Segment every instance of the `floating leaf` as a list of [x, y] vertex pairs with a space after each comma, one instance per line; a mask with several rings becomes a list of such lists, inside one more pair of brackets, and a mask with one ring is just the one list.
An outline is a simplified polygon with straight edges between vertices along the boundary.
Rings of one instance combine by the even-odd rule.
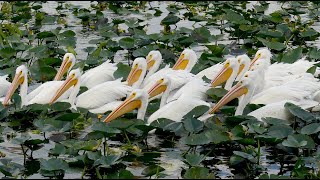
[[316, 133], [320, 131], [320, 123], [314, 123], [310, 124], [306, 126], [301, 129], [301, 134], [305, 134], [307, 135]]
[[187, 170], [183, 176], [186, 179], [215, 179], [213, 174], [211, 172], [209, 175], [209, 169], [204, 167], [193, 167], [189, 169], [187, 169]]
[[292, 50], [289, 50], [285, 53], [284, 54], [281, 60], [281, 62], [292, 63], [296, 62], [296, 61], [302, 57], [302, 49], [303, 48], [299, 47]]
[[40, 159], [40, 169], [48, 171], [67, 170], [66, 169], [68, 168], [68, 164], [63, 160], [58, 158], [53, 158], [48, 160], [42, 159]]
[[16, 50], [12, 49], [14, 48], [8, 47], [4, 47], [6, 48], [1, 48], [0, 51], [0, 56], [3, 58], [10, 58], [16, 54]]
[[134, 47], [135, 40], [133, 38], [129, 37], [124, 37], [126, 38], [123, 38], [119, 40], [119, 46], [124, 49], [130, 49]]
[[147, 167], [142, 171], [142, 172], [141, 174], [145, 176], [151, 176], [159, 173], [160, 172], [164, 171], [165, 169], [158, 165], [151, 165]]
[[320, 34], [318, 32], [311, 28], [307, 28], [305, 31], [301, 32], [300, 33], [301, 37], [307, 37], [314, 36]]
[[276, 124], [278, 125], [275, 125], [269, 128], [269, 130], [268, 135], [269, 135], [274, 138], [281, 138], [279, 139], [287, 137], [289, 137], [287, 136], [293, 134], [294, 131], [290, 126], [281, 124]]
[[205, 136], [212, 142], [216, 144], [218, 144], [222, 142], [228, 141], [230, 140], [229, 135], [227, 132], [215, 129], [216, 130], [211, 130], [205, 131]]
[[118, 67], [116, 71], [115, 71], [113, 75], [115, 79], [122, 78], [124, 78], [121, 80], [125, 81], [126, 80], [128, 75], [129, 75], [131, 68], [131, 67], [122, 63], [118, 63], [117, 66]]
[[184, 139], [184, 143], [188, 145], [200, 145], [209, 144], [210, 142], [210, 141], [204, 133], [199, 133], [201, 134], [193, 134], [189, 136]]
[[290, 113], [299, 118], [307, 122], [314, 120], [315, 120], [315, 118], [311, 113], [304, 110], [300, 107], [294, 104], [288, 102], [285, 104], [285, 108], [287, 108], [290, 112]]
[[160, 23], [162, 25], [168, 25], [175, 24], [180, 21], [180, 18], [176, 16], [173, 14], [169, 13]]
[[279, 51], [280, 51], [286, 48], [286, 45], [282, 44], [284, 43], [276, 42], [271, 42], [266, 40], [259, 37], [257, 39], [263, 43], [263, 45], [267, 46], [268, 48], [273, 49]]
[[189, 153], [187, 154], [186, 155], [186, 160], [190, 166], [196, 166], [200, 164], [202, 160], [203, 161], [205, 159], [205, 155], [194, 153]]

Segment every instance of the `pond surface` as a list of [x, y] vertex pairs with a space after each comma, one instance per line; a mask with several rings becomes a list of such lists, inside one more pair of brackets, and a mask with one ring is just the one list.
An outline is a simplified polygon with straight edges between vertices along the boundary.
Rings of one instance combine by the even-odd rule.
[[[126, 141], [122, 135], [115, 138], [108, 138], [108, 145], [109, 151], [122, 156], [120, 167], [123, 166], [137, 178], [149, 178], [142, 172], [153, 163], [165, 169], [156, 177], [161, 178], [185, 178], [182, 175], [189, 166], [181, 155], [190, 151], [208, 154], [198, 166], [205, 167], [212, 173], [215, 178], [257, 178], [262, 174], [271, 174], [287, 176], [291, 176], [298, 157], [308, 157], [303, 154], [318, 153], [318, 144], [310, 150], [290, 150], [287, 157], [285, 153], [288, 147], [275, 148], [276, 144], [261, 146], [259, 161], [261, 169], [257, 168], [257, 162], [244, 167], [235, 165], [230, 167], [230, 159], [233, 155], [233, 151], [249, 150], [251, 146], [257, 147], [256, 143], [238, 144], [234, 141], [225, 144], [188, 146], [182, 138], [171, 135], [162, 132], [154, 134], [149, 134], [144, 141], [133, 135], [128, 138], [135, 140], [131, 143]], [[126, 21], [136, 18], [141, 20], [140, 25], [147, 35], [158, 34], [163, 37], [164, 27], [160, 22], [172, 12], [181, 19], [176, 23], [167, 26], [172, 31], [177, 31], [186, 28], [193, 30], [205, 26], [212, 36], [223, 36], [208, 42], [190, 43], [190, 48], [196, 51], [198, 58], [202, 57], [203, 53], [212, 54], [206, 59], [212, 60], [213, 64], [222, 59], [224, 55], [248, 52], [251, 56], [256, 50], [255, 46], [248, 45], [247, 49], [243, 48], [250, 37], [238, 37], [233, 26], [219, 21], [213, 23], [205, 20], [193, 21], [184, 15], [192, 11], [196, 11], [198, 16], [204, 16], [208, 19], [220, 17], [217, 15], [210, 15], [206, 13], [215, 7], [221, 7], [208, 1], [206, 6], [194, 4], [187, 6], [182, 2], [167, 1], [163, 2], [154, 1], [146, 3], [142, 9], [139, 4], [131, 5], [122, 5], [122, 13], [116, 13], [107, 7], [101, 11], [108, 22], [101, 22], [107, 24], [111, 24], [112, 20], [119, 19]], [[74, 31], [76, 40], [73, 46], [78, 60], [87, 63], [92, 58], [87, 51], [88, 47], [98, 48], [99, 43], [93, 42], [97, 39], [119, 41], [122, 37], [130, 36], [131, 28], [125, 23], [120, 23], [117, 27], [123, 34], [119, 33], [119, 36], [105, 38], [100, 31], [90, 28], [92, 21], [89, 17], [90, 25], [86, 26], [83, 20], [73, 13], [77, 9], [88, 9], [90, 13], [95, 15], [97, 11], [91, 6], [97, 6], [99, 2], [81, 1], [67, 1], [60, 3], [52, 1], [48, 1], [44, 3], [38, 3], [43, 7], [38, 11], [45, 12], [47, 16], [59, 16], [64, 13], [65, 24], [51, 23], [44, 23], [38, 32], [52, 31], [58, 27], [62, 27], [61, 32], [68, 30]], [[32, 139], [45, 140], [49, 138], [48, 143], [40, 143], [41, 148], [32, 151], [32, 157], [25, 162], [24, 154], [19, 143], [12, 143], [12, 137], [7, 134], [11, 134], [18, 137], [25, 129], [20, 129], [10, 123], [12, 119], [2, 121], [1, 127], [9, 126], [6, 133], [2, 132], [4, 141], [0, 143], [0, 152], [17, 164], [25, 165], [31, 171], [27, 164], [38, 163], [37, 159], [50, 159], [49, 153], [56, 145], [55, 141], [60, 142], [64, 140], [55, 140], [60, 138], [69, 139], [65, 132], [52, 131], [44, 133], [33, 126], [27, 130]], [[134, 48], [123, 48], [116, 51], [111, 55], [106, 53], [99, 56], [109, 55], [103, 59], [112, 59], [116, 62], [128, 63], [128, 57], [137, 57], [133, 53]], [[277, 54], [274, 61], [280, 61], [287, 47], [294, 48], [305, 44], [318, 50], [320, 46], [319, 37], [312, 39], [305, 39], [303, 43], [292, 44], [290, 40], [285, 49], [278, 50], [270, 48]], [[79, 139], [84, 140], [90, 132], [93, 124], [98, 122], [96, 116], [92, 116], [88, 122], [84, 121], [82, 130], [74, 130], [74, 134], [70, 133], [73, 139]], [[91, 178], [96, 177], [92, 171], [86, 174], [82, 167], [74, 167], [70, 165], [64, 174], [64, 178]], [[267, 16], [282, 9], [291, 7], [291, 3], [285, 3], [269, 1], [269, 7], [265, 9], [263, 14]], [[307, 12], [300, 14], [301, 22], [310, 21], [309, 12], [313, 3], [309, 2], [300, 8]], [[13, 177], [34, 178], [44, 178], [43, 173], [36, 171], [28, 175], [15, 172]], [[177, 47], [173, 44], [168, 55], [171, 59], [166, 62], [171, 62], [185, 46]], [[253, 10], [262, 4], [256, 1], [252, 1], [245, 4], [243, 11]], [[216, 45], [218, 44], [231, 51], [227, 53], [215, 47], [220, 52], [216, 54], [206, 45]], [[77, 157], [66, 153], [59, 156], [68, 163], [74, 162]], [[320, 33], [320, 23], [319, 18], [314, 18], [314, 23], [308, 27]], [[135, 156], [134, 151], [126, 149], [128, 144], [141, 149], [143, 153]], [[317, 163], [306, 163], [306, 167], [318, 170]], [[304, 47], [301, 55], [309, 55], [308, 47]], [[31, 27], [36, 22], [33, 17], [27, 22]], [[3, 65], [1, 69], [9, 71], [8, 65]], [[58, 45], [58, 48], [67, 50], [65, 45]], [[79, 156], [88, 152], [83, 150], [79, 150]], [[279, 38], [276, 34], [270, 41], [275, 41]], [[45, 117], [39, 117], [32, 114], [31, 118], [40, 119]], [[158, 11], [163, 12], [158, 16], [152, 15]], [[239, 4], [234, 3], [236, 8], [241, 9]], [[289, 15], [289, 19], [293, 19], [294, 15]], [[245, 162], [251, 162], [249, 157]], [[35, 40], [33, 46], [38, 45]], [[200, 64], [198, 68], [205, 68]], [[30, 56], [25, 54], [24, 59]], [[320, 58], [311, 58], [312, 61]], [[7, 115], [16, 118], [13, 114]], [[129, 11], [125, 13], [126, 6]], [[104, 146], [99, 146], [99, 151]], [[0, 173], [0, 178], [5, 176]], [[177, 12], [171, 10], [177, 8]], [[279, 138], [282, 140], [288, 136]], [[170, 7], [173, 3], [176, 6]], [[25, 153], [30, 154], [31, 150]], [[221, 28], [226, 31], [221, 32]]]

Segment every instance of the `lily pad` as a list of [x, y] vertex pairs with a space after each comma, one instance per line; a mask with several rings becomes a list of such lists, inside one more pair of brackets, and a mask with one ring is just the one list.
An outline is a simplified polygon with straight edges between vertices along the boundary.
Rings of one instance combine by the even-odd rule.
[[315, 116], [310, 113], [304, 110], [300, 107], [294, 104], [286, 102], [288, 103], [285, 104], [285, 108], [287, 108], [290, 112], [293, 115], [307, 122], [309, 122], [315, 120]]

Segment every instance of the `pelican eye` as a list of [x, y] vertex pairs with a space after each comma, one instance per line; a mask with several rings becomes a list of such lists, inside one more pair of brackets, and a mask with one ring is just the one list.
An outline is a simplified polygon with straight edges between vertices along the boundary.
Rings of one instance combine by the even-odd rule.
[[240, 63], [240, 59], [238, 59], [238, 63]]
[[134, 96], [137, 94], [135, 93], [131, 94]]
[[165, 80], [163, 79], [165, 78], [161, 78], [161, 81]]
[[248, 75], [243, 76], [246, 77], [248, 77]]

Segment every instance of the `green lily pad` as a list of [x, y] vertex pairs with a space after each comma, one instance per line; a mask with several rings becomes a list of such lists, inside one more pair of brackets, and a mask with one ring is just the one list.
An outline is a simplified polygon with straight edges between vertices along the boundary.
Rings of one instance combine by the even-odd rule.
[[287, 108], [291, 114], [307, 122], [309, 122], [315, 120], [315, 119], [314, 115], [309, 112], [306, 111], [302, 109], [302, 108], [291, 103], [286, 102], [288, 103], [285, 104], [285, 108]]
[[286, 141], [285, 139], [282, 143], [283, 146], [298, 148], [301, 147], [306, 146], [308, 142], [302, 138], [297, 137], [297, 135], [289, 135]]
[[184, 118], [182, 121], [182, 123], [183, 123], [186, 130], [190, 132], [200, 132], [198, 131], [202, 130], [203, 126], [204, 126], [203, 122], [200, 121], [196, 119], [191, 117], [186, 117], [188, 118]]
[[127, 65], [122, 63], [118, 63], [117, 66], [118, 67], [116, 71], [115, 71], [113, 75], [115, 79], [122, 78], [124, 78], [121, 80], [125, 81], [131, 70], [131, 67]]
[[65, 110], [70, 108], [71, 107], [70, 103], [64, 102], [57, 102], [51, 105], [51, 109], [55, 111], [65, 111]]
[[281, 138], [279, 139], [287, 137], [292, 134], [294, 133], [294, 131], [290, 126], [281, 124], [277, 124], [277, 125], [272, 126], [269, 128], [268, 135], [274, 138]]
[[183, 176], [186, 179], [215, 179], [214, 175], [211, 173], [209, 173], [209, 169], [204, 167], [190, 167], [192, 168], [188, 169], [187, 170]]
[[198, 166], [201, 162], [202, 161], [205, 159], [205, 155], [196, 153], [189, 153], [187, 154], [186, 155], [186, 159], [187, 163], [191, 166]]
[[305, 135], [314, 134], [320, 131], [320, 123], [312, 123], [306, 126], [301, 129], [301, 134], [307, 134]]
[[187, 137], [185, 137], [183, 142], [188, 145], [200, 145], [209, 144], [210, 142], [210, 141], [204, 133], [199, 133], [201, 134], [193, 134]]
[[68, 168], [68, 164], [63, 160], [58, 158], [53, 158], [48, 160], [42, 159], [40, 159], [40, 169], [43, 170], [49, 171], [66, 170]]
[[129, 37], [126, 37], [119, 40], [119, 46], [124, 49], [131, 49], [133, 48], [135, 44], [135, 40], [133, 38]]
[[107, 156], [103, 156], [99, 159], [96, 160], [93, 164], [93, 166], [107, 167], [111, 167], [109, 166], [116, 164], [120, 158], [120, 156], [116, 155], [109, 155]]
[[175, 24], [180, 21], [180, 18], [173, 14], [169, 13], [160, 23], [162, 25], [168, 25], [166, 26], [173, 24]]
[[159, 173], [165, 170], [165, 169], [158, 165], [151, 165], [147, 167], [142, 171], [142, 172], [141, 174], [145, 176], [151, 176]]
[[284, 54], [281, 60], [281, 62], [292, 63], [296, 62], [296, 61], [302, 57], [302, 49], [303, 48], [299, 47], [292, 50], [289, 50], [285, 53]]
[[307, 28], [305, 31], [301, 32], [300, 33], [301, 37], [307, 37], [314, 36], [319, 34], [317, 31], [312, 28]]
[[72, 121], [79, 117], [81, 114], [79, 113], [65, 113], [61, 115], [59, 115], [55, 118], [56, 120], [65, 121]]
[[263, 39], [259, 37], [257, 39], [261, 42], [262, 42], [264, 46], [266, 46], [271, 49], [273, 49], [279, 51], [280, 51], [286, 48], [286, 47], [287, 46], [282, 43], [278, 42], [274, 42]]
[[10, 47], [4, 47], [6, 48], [1, 48], [0, 51], [0, 56], [3, 58], [10, 58], [16, 55], [16, 50]]

